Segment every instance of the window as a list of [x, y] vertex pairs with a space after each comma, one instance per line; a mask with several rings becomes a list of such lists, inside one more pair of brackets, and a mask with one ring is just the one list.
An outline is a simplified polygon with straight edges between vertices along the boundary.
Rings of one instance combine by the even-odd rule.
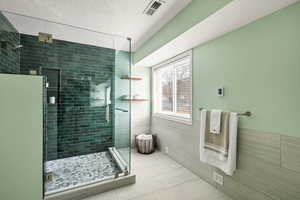
[[160, 117], [182, 122], [192, 124], [192, 53], [190, 50], [189, 52], [182, 54], [160, 64], [154, 67], [152, 72], [153, 74], [153, 112], [155, 117]]

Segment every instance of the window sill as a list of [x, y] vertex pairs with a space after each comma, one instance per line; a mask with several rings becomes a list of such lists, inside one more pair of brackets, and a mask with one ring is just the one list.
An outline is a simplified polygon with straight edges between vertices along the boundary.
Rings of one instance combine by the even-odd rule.
[[152, 115], [154, 116], [152, 117], [155, 117], [168, 120], [176, 122], [181, 123], [188, 125], [192, 125], [192, 119], [185, 118], [178, 116], [173, 115], [169, 115], [161, 113], [156, 113]]

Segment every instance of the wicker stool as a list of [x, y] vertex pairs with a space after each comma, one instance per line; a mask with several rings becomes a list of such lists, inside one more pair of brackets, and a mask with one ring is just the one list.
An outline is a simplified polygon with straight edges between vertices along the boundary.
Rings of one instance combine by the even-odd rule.
[[144, 134], [136, 136], [136, 141], [135, 139], [137, 149], [139, 153], [145, 154], [149, 154], [154, 152], [154, 140], [152, 135], [145, 135]]

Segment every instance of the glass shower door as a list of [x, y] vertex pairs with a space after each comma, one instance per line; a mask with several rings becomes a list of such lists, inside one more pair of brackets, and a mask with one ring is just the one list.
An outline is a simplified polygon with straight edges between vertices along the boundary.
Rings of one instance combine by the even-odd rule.
[[115, 109], [114, 132], [114, 139], [115, 147], [119, 156], [125, 172], [129, 173], [130, 171], [131, 142], [131, 100], [130, 102], [131, 96], [131, 55], [129, 52], [121, 51], [116, 51], [115, 72], [115, 98], [114, 96], [115, 104]]
[[130, 68], [131, 58], [130, 41], [126, 38], [56, 23], [9, 13], [4, 13], [9, 21], [21, 32], [20, 39], [22, 46], [20, 50], [20, 73], [28, 75], [41, 75], [46, 77], [47, 82], [45, 90], [46, 98], [44, 115], [46, 119], [44, 153], [44, 187], [46, 195], [60, 192], [69, 189], [99, 182], [104, 180], [113, 179], [123, 175], [128, 175], [130, 171], [130, 151], [131, 147], [130, 134], [130, 108], [131, 102], [123, 100], [130, 97], [130, 80], [122, 78], [130, 75]]

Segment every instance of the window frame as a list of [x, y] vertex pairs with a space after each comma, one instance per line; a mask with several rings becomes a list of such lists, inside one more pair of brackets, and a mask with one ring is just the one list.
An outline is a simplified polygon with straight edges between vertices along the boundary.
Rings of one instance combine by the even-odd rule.
[[[152, 67], [152, 95], [153, 99], [152, 110], [152, 117], [156, 117], [169, 120], [186, 124], [191, 125], [192, 125], [193, 113], [193, 63], [192, 50], [188, 50], [190, 51], [185, 52], [165, 61], [162, 62]], [[169, 65], [175, 64], [175, 62], [177, 62], [185, 58], [188, 57], [190, 61], [189, 66], [191, 75], [190, 78], [191, 83], [190, 92], [190, 116], [188, 117], [184, 117], [184, 114], [180, 114], [173, 112], [161, 112], [160, 110], [161, 104], [155, 94], [155, 90], [158, 86], [156, 85], [157, 83], [155, 75], [155, 70], [160, 69], [158, 68], [166, 67]], [[174, 74], [172, 78], [173, 78], [173, 107], [177, 108], [176, 84], [174, 84], [176, 81], [176, 73], [175, 73]], [[175, 66], [174, 72], [177, 72], [176, 71], [176, 67]]]

